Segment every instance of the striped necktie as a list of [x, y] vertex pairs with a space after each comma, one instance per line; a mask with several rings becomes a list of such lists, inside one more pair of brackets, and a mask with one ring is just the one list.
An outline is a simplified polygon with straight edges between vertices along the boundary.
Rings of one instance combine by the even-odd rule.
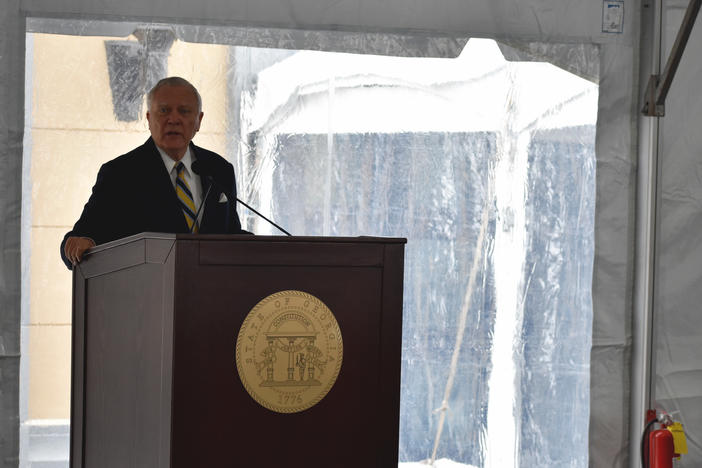
[[196, 220], [196, 209], [191, 190], [185, 178], [185, 167], [182, 162], [178, 162], [175, 168], [177, 171], [177, 175], [175, 187], [177, 195], [185, 216], [188, 227], [192, 233], [197, 233], [199, 229]]

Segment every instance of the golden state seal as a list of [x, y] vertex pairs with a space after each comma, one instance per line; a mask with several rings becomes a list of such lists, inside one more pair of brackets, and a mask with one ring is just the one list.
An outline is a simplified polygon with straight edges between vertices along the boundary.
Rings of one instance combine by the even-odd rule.
[[334, 385], [341, 368], [343, 353], [343, 343], [340, 328], [331, 310], [319, 298], [301, 291], [287, 290], [275, 293], [263, 299], [249, 312], [240, 329], [236, 344], [236, 363], [239, 376], [246, 390], [253, 399], [267, 409], [281, 413], [293, 413], [303, 411], [313, 406], [323, 399]]

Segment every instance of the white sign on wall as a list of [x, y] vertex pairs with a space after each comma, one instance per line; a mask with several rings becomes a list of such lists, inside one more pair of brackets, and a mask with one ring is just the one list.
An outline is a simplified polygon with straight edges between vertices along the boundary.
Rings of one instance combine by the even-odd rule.
[[624, 1], [620, 0], [603, 0], [602, 28], [602, 32], [613, 33], [623, 33], [623, 28], [624, 6]]

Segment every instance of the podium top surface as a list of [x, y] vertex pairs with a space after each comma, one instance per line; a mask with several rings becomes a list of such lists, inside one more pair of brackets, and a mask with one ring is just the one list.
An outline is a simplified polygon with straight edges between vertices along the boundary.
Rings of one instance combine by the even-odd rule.
[[259, 242], [277, 242], [338, 243], [407, 244], [407, 238], [363, 236], [351, 237], [311, 236], [245, 235], [196, 234], [181, 234], [165, 233], [145, 232], [99, 245], [89, 250], [87, 253], [92, 254], [118, 246], [146, 239], [173, 240], [197, 240], [216, 241]]
[[244, 264], [281, 265], [291, 263], [298, 264], [311, 261], [321, 265], [349, 264], [370, 266], [382, 264], [382, 252], [387, 248], [403, 248], [408, 241], [404, 238], [372, 237], [368, 236], [352, 237], [278, 236], [181, 234], [145, 232], [99, 245], [87, 251], [84, 259], [74, 271], [78, 270], [84, 278], [91, 277], [145, 263], [164, 263], [179, 244], [182, 248], [194, 242], [198, 245], [198, 263], [204, 265]]

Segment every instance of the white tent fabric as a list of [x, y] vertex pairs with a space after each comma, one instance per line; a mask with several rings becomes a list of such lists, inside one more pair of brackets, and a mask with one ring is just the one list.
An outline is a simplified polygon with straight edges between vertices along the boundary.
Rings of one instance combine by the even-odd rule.
[[[702, 144], [700, 125], [702, 118], [702, 97], [698, 91], [700, 74], [702, 70], [702, 27], [699, 16], [694, 28], [666, 102], [666, 115], [661, 119], [658, 146], [659, 170], [658, 179], [659, 191], [658, 228], [656, 252], [654, 319], [654, 381], [652, 395], [655, 407], [667, 412], [677, 421], [682, 421], [687, 434], [689, 454], [682, 457], [680, 466], [699, 466], [702, 461], [702, 363], [700, 359], [700, 344], [702, 340], [702, 325], [700, 318], [702, 266], [702, 183], [700, 179]], [[668, 56], [683, 17], [688, 2], [672, 2], [667, 4], [663, 15], [665, 27], [662, 47]]]
[[[596, 247], [593, 286], [594, 321], [592, 343], [591, 388], [590, 466], [627, 466], [629, 445], [629, 404], [632, 331], [631, 327], [634, 267], [636, 154], [638, 99], [638, 2], [627, 3], [622, 34], [602, 32], [603, 3], [572, 0], [489, 0], [466, 2], [447, 0], [408, 3], [397, 0], [378, 2], [353, 0], [330, 3], [319, 0], [198, 1], [134, 0], [115, 2], [84, 0], [6, 0], [0, 12], [0, 78], [3, 85], [0, 91], [0, 212], [4, 224], [0, 238], [0, 311], [0, 401], [3, 417], [0, 426], [0, 453], [3, 466], [17, 467], [18, 451], [21, 282], [20, 245], [21, 224], [25, 22], [27, 17], [48, 17], [202, 24], [270, 29], [274, 36], [296, 39], [295, 31], [339, 31], [359, 38], [356, 51], [374, 52], [365, 36], [381, 32], [397, 34], [427, 56], [449, 56], [460, 51], [460, 39], [474, 36], [503, 38], [515, 41], [564, 42], [600, 45], [600, 91], [597, 130], [597, 182]], [[206, 43], [209, 38], [195, 38]]]
[[313, 30], [341, 30], [370, 32], [375, 31], [409, 33], [423, 32], [453, 34], [469, 34], [478, 37], [517, 37], [535, 40], [563, 40], [597, 42], [632, 42], [637, 7], [632, 4], [624, 15], [624, 35], [614, 35], [602, 32], [603, 5], [599, 2], [565, 1], [533, 1], [523, 2], [516, 0], [474, 1], [441, 0], [430, 2], [407, 2], [400, 0], [378, 2], [361, 0], [349, 0], [331, 3], [318, 0], [241, 0], [234, 2], [223, 0], [182, 1], [156, 0], [147, 1], [129, 0], [118, 2], [83, 0], [21, 0], [22, 13], [31, 16], [94, 18], [113, 18], [174, 23], [241, 25]]

